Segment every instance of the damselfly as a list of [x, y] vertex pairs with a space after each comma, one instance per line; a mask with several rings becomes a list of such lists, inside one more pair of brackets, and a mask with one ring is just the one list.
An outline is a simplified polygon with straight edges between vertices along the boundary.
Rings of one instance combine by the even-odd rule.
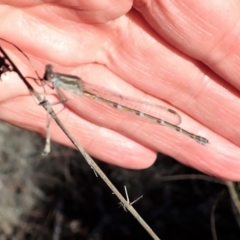
[[96, 86], [87, 84], [82, 81], [82, 79], [76, 76], [54, 72], [52, 65], [47, 65], [45, 69], [44, 80], [51, 82], [53, 86], [57, 91], [60, 98], [62, 95], [60, 92], [60, 88], [61, 88], [79, 95], [83, 95], [97, 101], [99, 101], [111, 107], [137, 115], [143, 119], [156, 123], [174, 130], [187, 136], [191, 138], [201, 145], [205, 145], [209, 143], [208, 139], [198, 135], [194, 134], [183, 129], [178, 126], [181, 122], [181, 118], [179, 114], [175, 111], [166, 107], [152, 104], [131, 98], [116, 94], [100, 88]]

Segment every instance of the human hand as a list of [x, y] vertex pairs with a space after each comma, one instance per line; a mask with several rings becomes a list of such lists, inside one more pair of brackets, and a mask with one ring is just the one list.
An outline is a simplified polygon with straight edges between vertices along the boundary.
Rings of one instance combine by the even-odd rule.
[[[40, 63], [42, 72], [46, 63], [51, 63], [57, 71], [80, 76], [84, 80], [91, 82], [122, 94], [161, 105], [167, 106], [177, 111], [182, 117], [181, 127], [193, 133], [206, 137], [211, 142], [206, 146], [202, 146], [186, 136], [156, 124], [146, 123], [135, 119], [126, 121], [121, 120], [121, 111], [84, 102], [78, 95], [67, 102], [67, 108], [60, 114], [66, 126], [90, 155], [110, 163], [129, 168], [141, 169], [150, 166], [156, 158], [156, 152], [162, 152], [188, 165], [210, 174], [232, 180], [240, 180], [240, 132], [238, 128], [240, 124], [239, 95], [240, 83], [238, 79], [240, 52], [238, 48], [238, 38], [239, 34], [237, 23], [240, 4], [235, 0], [228, 3], [216, 0], [205, 3], [190, 1], [109, 1], [63, 1], [56, 3], [37, 3], [30, 5], [25, 2], [11, 1], [11, 6], [4, 5], [5, 1], [1, 1], [0, 9], [1, 19], [0, 36], [17, 45], [36, 62]], [[0, 119], [21, 127], [35, 131], [45, 136], [46, 114], [41, 107], [37, 106], [22, 82], [14, 78], [13, 81], [0, 81]], [[70, 144], [59, 128], [51, 122], [52, 139], [65, 144]], [[57, 96], [52, 92], [52, 100]]]

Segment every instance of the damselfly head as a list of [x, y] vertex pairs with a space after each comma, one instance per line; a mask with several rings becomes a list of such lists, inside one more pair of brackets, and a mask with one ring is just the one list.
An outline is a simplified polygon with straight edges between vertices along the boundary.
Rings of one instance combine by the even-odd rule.
[[45, 67], [45, 72], [53, 72], [53, 66], [49, 64], [48, 63]]
[[43, 79], [48, 81], [53, 82], [55, 77], [55, 74], [53, 70], [53, 66], [49, 64], [47, 66], [46, 64], [45, 71], [43, 78]]

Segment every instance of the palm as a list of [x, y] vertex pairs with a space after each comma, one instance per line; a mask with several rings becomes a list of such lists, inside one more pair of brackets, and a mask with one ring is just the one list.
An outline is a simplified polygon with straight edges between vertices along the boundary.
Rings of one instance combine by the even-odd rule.
[[[22, 8], [0, 6], [2, 18], [1, 25], [1, 36], [17, 45], [35, 61], [40, 63], [38, 70], [42, 73], [45, 64], [50, 63], [54, 65], [58, 71], [75, 74], [86, 80], [128, 96], [171, 107], [181, 114], [182, 120], [181, 126], [189, 131], [208, 138], [211, 143], [207, 146], [202, 146], [178, 133], [156, 125], [133, 120], [121, 121], [121, 114], [109, 108], [96, 108], [84, 102], [78, 97], [68, 103], [68, 108], [62, 114], [68, 128], [90, 154], [111, 163], [130, 168], [143, 168], [148, 166], [153, 162], [158, 151], [168, 154], [184, 163], [209, 173], [229, 179], [239, 179], [240, 174], [238, 157], [240, 153], [239, 145], [240, 143], [238, 126], [240, 122], [239, 111], [239, 92], [227, 83], [239, 88], [236, 75], [216, 61], [219, 52], [212, 53], [210, 50], [214, 48], [214, 38], [211, 43], [201, 45], [201, 50], [195, 42], [199, 40], [199, 35], [204, 39], [204, 31], [199, 31], [189, 35], [186, 30], [189, 26], [186, 21], [178, 25], [180, 16], [170, 17], [165, 13], [166, 9], [159, 2], [154, 9], [159, 13], [154, 15], [153, 9], [138, 5], [134, 6], [140, 11], [132, 10], [127, 13], [131, 6], [130, 1], [118, 3], [118, 7], [113, 8], [117, 1], [104, 5], [103, 1], [98, 7], [98, 1], [71, 6], [71, 1], [64, 1], [60, 4], [45, 4]], [[20, 81], [2, 81], [0, 89], [1, 102], [0, 118], [13, 124], [45, 134], [45, 127], [46, 115], [42, 109], [36, 106], [28, 92]], [[52, 124], [52, 138], [57, 141], [68, 145], [67, 140], [58, 128]], [[207, 31], [208, 24], [204, 24], [193, 17], [192, 25], [197, 24]], [[228, 57], [226, 62], [228, 66], [236, 65], [238, 60]], [[174, 27], [169, 30], [169, 22]], [[161, 36], [168, 40], [173, 46], [164, 40]], [[202, 8], [201, 17], [206, 9]], [[155, 27], [156, 33], [150, 26]], [[196, 11], [195, 6], [190, 6]], [[216, 38], [215, 43], [220, 40]], [[203, 61], [206, 65], [199, 63]], [[231, 51], [234, 53], [234, 46]]]

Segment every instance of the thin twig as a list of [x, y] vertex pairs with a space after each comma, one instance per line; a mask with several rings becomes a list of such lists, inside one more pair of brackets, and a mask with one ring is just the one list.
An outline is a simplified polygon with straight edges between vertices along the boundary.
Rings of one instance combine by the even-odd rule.
[[[230, 181], [226, 181], [216, 178], [213, 177], [200, 174], [181, 174], [183, 175], [166, 176], [160, 177], [159, 181], [168, 181], [187, 180], [200, 180], [212, 182], [217, 184], [221, 184], [226, 186], [227, 187], [232, 201], [234, 205], [233, 210], [233, 212], [238, 223], [240, 225], [239, 215], [240, 213], [240, 200], [237, 191], [234, 186], [234, 182]], [[215, 226], [215, 222], [214, 215], [211, 214], [211, 226], [213, 238], [215, 240], [217, 240], [217, 238]], [[218, 199], [214, 205], [213, 206], [212, 210], [214, 213]]]
[[[132, 205], [136, 202], [144, 196], [142, 195], [136, 199], [134, 201], [130, 202], [127, 190], [126, 186], [124, 186], [126, 198], [126, 200], [128, 203], [128, 204]], [[125, 206], [124, 206], [122, 202], [118, 203], [123, 207], [124, 211], [128, 212], [127, 211], [127, 210]]]
[[240, 201], [237, 193], [234, 186], [234, 182], [230, 181], [225, 181], [225, 183], [228, 188], [229, 192], [231, 196], [231, 198], [235, 206], [238, 211], [238, 214], [240, 214]]
[[225, 183], [229, 191], [232, 201], [233, 205], [232, 203], [232, 209], [235, 217], [239, 226], [240, 226], [240, 216], [239, 218], [240, 212], [240, 201], [236, 188], [234, 186], [234, 182], [230, 181], [225, 181]]
[[215, 213], [216, 208], [219, 201], [223, 196], [225, 192], [226, 191], [222, 191], [218, 196], [213, 205], [212, 205], [210, 217], [211, 227], [211, 229], [213, 240], [218, 240], [216, 228]]
[[225, 181], [224, 181], [220, 179], [209, 176], [208, 176], [201, 174], [179, 174], [181, 175], [166, 176], [162, 176], [158, 179], [161, 181], [170, 181], [187, 180], [200, 180], [207, 181], [219, 184], [225, 185]]
[[95, 162], [87, 153], [78, 143], [69, 132], [62, 123], [57, 116], [48, 100], [46, 99], [41, 98], [40, 94], [38, 93], [26, 79], [22, 74], [17, 67], [11, 60], [2, 48], [0, 45], [0, 51], [3, 55], [6, 60], [10, 63], [13, 69], [11, 70], [16, 72], [19, 76], [30, 92], [32, 94], [35, 96], [39, 103], [51, 116], [73, 144], [79, 151], [92, 169], [97, 173], [108, 186], [111, 190], [117, 197], [122, 203], [125, 207], [137, 220], [149, 234], [154, 240], [160, 240], [160, 239], [153, 231], [150, 227], [142, 218], [129, 202], [125, 200], [125, 199], [121, 194], [115, 187], [100, 168], [98, 166]]

